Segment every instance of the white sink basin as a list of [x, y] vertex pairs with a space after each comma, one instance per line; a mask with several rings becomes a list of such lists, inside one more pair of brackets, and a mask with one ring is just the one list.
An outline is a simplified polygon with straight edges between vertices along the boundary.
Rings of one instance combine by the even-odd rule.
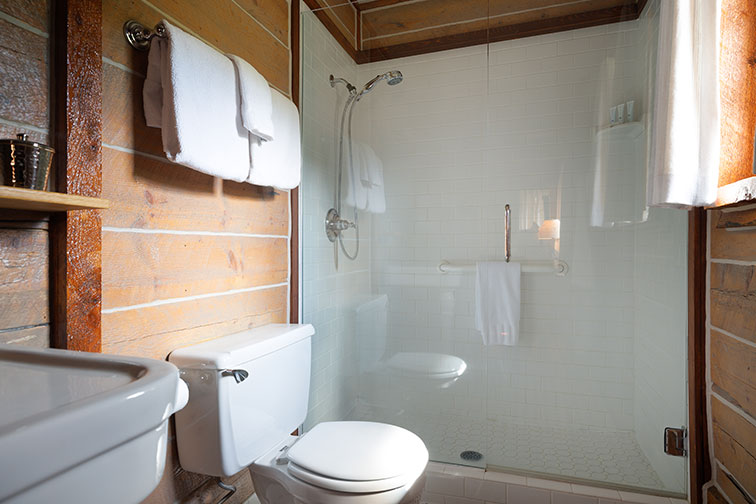
[[167, 362], [150, 359], [47, 349], [30, 349], [0, 344], [0, 502], [13, 504], [50, 502], [63, 503], [139, 503], [159, 484], [165, 465], [168, 418], [187, 403], [188, 392], [175, 366]]

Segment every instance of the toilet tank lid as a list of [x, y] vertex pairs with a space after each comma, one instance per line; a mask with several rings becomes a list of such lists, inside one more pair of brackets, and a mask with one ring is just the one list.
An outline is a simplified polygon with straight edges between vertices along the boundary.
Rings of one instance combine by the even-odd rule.
[[180, 368], [226, 369], [231, 368], [258, 358], [310, 337], [316, 332], [311, 324], [269, 324], [174, 350], [169, 356], [169, 361]]

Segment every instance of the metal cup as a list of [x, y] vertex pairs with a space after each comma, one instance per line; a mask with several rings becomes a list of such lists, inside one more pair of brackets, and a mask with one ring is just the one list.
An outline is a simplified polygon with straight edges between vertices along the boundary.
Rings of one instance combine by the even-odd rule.
[[0, 183], [7, 186], [18, 187], [40, 190], [46, 190], [52, 159], [55, 151], [51, 147], [27, 140], [27, 134], [18, 134], [16, 139], [6, 139], [0, 140]]

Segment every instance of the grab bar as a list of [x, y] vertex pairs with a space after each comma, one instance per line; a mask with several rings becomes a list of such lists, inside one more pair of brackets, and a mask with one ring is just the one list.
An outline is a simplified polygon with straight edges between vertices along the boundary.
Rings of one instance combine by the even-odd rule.
[[[558, 259], [551, 261], [541, 261], [525, 262], [521, 263], [521, 271], [524, 273], [551, 273], [561, 277], [566, 276], [569, 270], [569, 264], [563, 260]], [[438, 271], [442, 273], [472, 273], [476, 272], [476, 263], [471, 261], [465, 262], [451, 262], [443, 259], [437, 266]]]
[[506, 203], [505, 208], [505, 233], [504, 240], [505, 254], [505, 258], [506, 262], [510, 262], [511, 256], [511, 214], [510, 205]]

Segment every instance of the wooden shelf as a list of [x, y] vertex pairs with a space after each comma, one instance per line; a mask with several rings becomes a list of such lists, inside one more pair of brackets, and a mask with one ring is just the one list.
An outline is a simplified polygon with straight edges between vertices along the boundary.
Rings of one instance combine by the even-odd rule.
[[86, 209], [105, 209], [109, 207], [109, 201], [104, 199], [59, 193], [12, 187], [0, 186], [0, 208], [37, 211], [47, 211], [51, 212]]

